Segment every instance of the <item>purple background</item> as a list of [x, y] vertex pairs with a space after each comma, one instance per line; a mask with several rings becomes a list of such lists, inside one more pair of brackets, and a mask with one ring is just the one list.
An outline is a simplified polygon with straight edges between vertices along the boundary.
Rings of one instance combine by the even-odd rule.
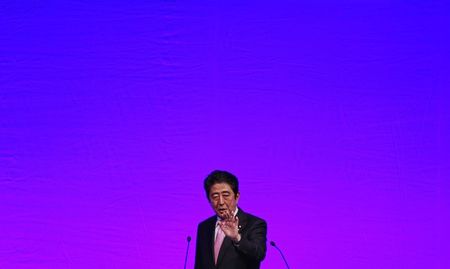
[[[450, 268], [448, 227], [450, 207], [449, 160], [449, 3], [445, 1], [321, 1], [313, 3], [282, 3], [211, 1], [198, 2], [150, 1], [78, 1], [1, 1], [0, 13], [0, 269], [45, 268], [182, 268], [187, 234], [195, 238], [197, 223], [212, 214], [202, 188], [202, 180], [212, 169], [224, 169], [235, 173], [241, 181], [241, 208], [268, 220], [268, 239], [277, 242], [294, 268]], [[269, 248], [262, 268], [283, 268], [284, 264], [276, 250]], [[187, 268], [193, 268], [195, 240], [193, 240]]]

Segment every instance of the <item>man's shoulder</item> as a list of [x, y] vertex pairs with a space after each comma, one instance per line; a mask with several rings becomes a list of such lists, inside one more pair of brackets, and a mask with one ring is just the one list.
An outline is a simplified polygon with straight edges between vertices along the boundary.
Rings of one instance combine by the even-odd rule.
[[262, 218], [249, 213], [245, 212], [241, 210], [241, 214], [245, 216], [244, 217], [249, 221], [254, 222], [261, 222], [266, 223], [266, 221]]
[[216, 224], [215, 223], [217, 219], [217, 216], [213, 215], [215, 216], [212, 216], [200, 222], [198, 226], [199, 228], [202, 227], [208, 226], [212, 224]]

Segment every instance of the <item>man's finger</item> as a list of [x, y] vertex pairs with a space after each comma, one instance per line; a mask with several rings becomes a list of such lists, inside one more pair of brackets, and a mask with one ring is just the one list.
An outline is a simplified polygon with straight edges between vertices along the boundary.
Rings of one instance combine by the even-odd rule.
[[232, 220], [233, 216], [233, 213], [229, 207], [228, 206], [229, 219]]

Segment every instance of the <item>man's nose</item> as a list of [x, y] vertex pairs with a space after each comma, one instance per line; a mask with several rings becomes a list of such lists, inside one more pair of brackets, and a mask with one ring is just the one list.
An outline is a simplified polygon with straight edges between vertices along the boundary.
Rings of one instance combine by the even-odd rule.
[[222, 205], [224, 204], [224, 200], [222, 196], [219, 196], [219, 204]]

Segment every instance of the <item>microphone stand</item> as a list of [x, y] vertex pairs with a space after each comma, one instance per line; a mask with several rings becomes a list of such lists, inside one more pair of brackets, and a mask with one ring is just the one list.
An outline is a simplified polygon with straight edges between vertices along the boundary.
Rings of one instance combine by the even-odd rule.
[[184, 269], [186, 269], [187, 261], [188, 257], [188, 253], [191, 239], [191, 236], [188, 236], [187, 239], [187, 247], [185, 259], [184, 265]]
[[270, 245], [277, 249], [285, 263], [287, 268], [290, 269], [289, 265], [288, 265], [287, 261], [284, 256], [282, 251], [276, 245], [274, 241], [272, 241], [271, 240]]

